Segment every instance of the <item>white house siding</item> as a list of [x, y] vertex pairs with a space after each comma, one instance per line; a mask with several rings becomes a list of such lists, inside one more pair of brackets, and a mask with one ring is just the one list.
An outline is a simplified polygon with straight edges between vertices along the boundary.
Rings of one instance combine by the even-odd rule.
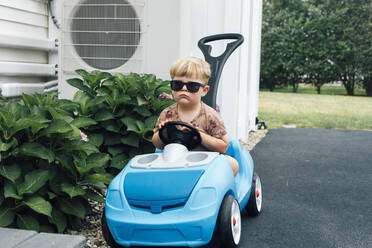
[[[21, 94], [21, 92], [30, 92], [34, 91], [43, 92], [44, 87], [44, 83], [55, 79], [52, 66], [47, 67], [51, 62], [51, 53], [56, 53], [58, 50], [52, 51], [53, 47], [48, 50], [46, 47], [54, 42], [54, 38], [49, 37], [50, 31], [50, 22], [47, 1], [41, 0], [0, 0], [0, 87], [4, 96], [11, 97], [15, 97]], [[46, 44], [44, 46], [39, 44]]]
[[[217, 33], [241, 33], [245, 38], [245, 43], [228, 59], [222, 74], [217, 99], [230, 136], [235, 139], [247, 140], [247, 131], [255, 128], [255, 119], [258, 109], [258, 86], [262, 0], [253, 1], [241, 0], [122, 0], [122, 7], [128, 3], [133, 7], [139, 19], [141, 28], [133, 33], [140, 33], [141, 38], [136, 51], [124, 65], [107, 70], [111, 72], [123, 72], [152, 73], [163, 79], [169, 79], [169, 67], [175, 59], [188, 55], [204, 57], [196, 44], [200, 38]], [[18, 96], [23, 92], [30, 93], [57, 90], [57, 84], [60, 98], [72, 98], [76, 90], [66, 83], [66, 79], [76, 76], [73, 71], [81, 68], [90, 71], [95, 69], [78, 56], [76, 46], [101, 46], [100, 40], [82, 44], [74, 44], [71, 33], [103, 33], [109, 33], [110, 30], [91, 30], [84, 27], [75, 27], [71, 24], [73, 19], [96, 19], [94, 10], [91, 15], [74, 17], [76, 12], [82, 6], [90, 3], [82, 0], [52, 0], [52, 10], [57, 19], [59, 28], [54, 25], [46, 0], [0, 0], [0, 87], [8, 97]], [[217, 55], [224, 51], [226, 43], [213, 43], [212, 55]], [[97, 59], [111, 59], [104, 55], [94, 56], [94, 50], [91, 54], [83, 55]], [[120, 25], [119, 29], [112, 32], [126, 33], [126, 26]], [[129, 47], [134, 45], [122, 40], [121, 47]], [[111, 5], [102, 0], [100, 6]], [[104, 43], [103, 47], [117, 43]], [[113, 60], [122, 58], [114, 56]]]

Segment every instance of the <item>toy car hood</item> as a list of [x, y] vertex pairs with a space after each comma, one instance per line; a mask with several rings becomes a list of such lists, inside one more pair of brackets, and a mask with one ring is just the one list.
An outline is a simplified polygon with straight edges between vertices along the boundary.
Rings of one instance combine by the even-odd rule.
[[[124, 193], [129, 204], [136, 207], [149, 209], [153, 213], [159, 213], [166, 209], [184, 205], [189, 197], [198, 181], [205, 171], [204, 165], [208, 164], [219, 155], [215, 152], [188, 152], [184, 146], [177, 144], [168, 144], [165, 148], [163, 153], [158, 153], [136, 156], [131, 162], [130, 166], [131, 168], [126, 175], [124, 181]], [[187, 170], [179, 170], [182, 168], [187, 168]]]

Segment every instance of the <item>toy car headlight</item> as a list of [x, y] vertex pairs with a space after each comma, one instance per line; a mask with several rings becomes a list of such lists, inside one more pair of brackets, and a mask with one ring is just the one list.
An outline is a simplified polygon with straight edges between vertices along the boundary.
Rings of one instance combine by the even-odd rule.
[[215, 204], [217, 200], [217, 196], [216, 189], [213, 187], [203, 187], [198, 190], [190, 206], [190, 209], [194, 210], [207, 207]]

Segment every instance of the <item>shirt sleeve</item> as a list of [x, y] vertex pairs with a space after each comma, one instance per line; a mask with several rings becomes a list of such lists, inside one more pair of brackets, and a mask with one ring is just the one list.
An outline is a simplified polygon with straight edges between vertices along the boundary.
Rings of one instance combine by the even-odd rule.
[[166, 117], [167, 109], [164, 109], [160, 114], [155, 126], [155, 127], [153, 131], [155, 133], [159, 131], [159, 124], [166, 120]]
[[226, 128], [223, 121], [221, 117], [216, 111], [208, 113], [208, 128], [207, 133], [216, 138], [220, 139], [227, 134]]

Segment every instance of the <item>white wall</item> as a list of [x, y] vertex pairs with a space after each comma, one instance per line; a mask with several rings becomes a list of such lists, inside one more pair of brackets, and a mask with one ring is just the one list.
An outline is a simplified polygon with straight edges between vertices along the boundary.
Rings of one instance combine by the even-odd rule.
[[45, 1], [18, 0], [17, 1], [9, 0], [0, 0], [0, 87], [3, 91], [3, 95], [11, 97], [20, 93], [22, 89], [26, 92], [31, 92], [36, 89], [36, 91], [43, 92], [44, 88], [44, 83], [55, 78], [55, 72], [53, 63], [57, 63], [57, 61], [52, 61], [52, 57], [57, 55], [57, 51], [55, 48], [54, 38], [49, 37], [49, 16], [47, 7]]
[[[258, 98], [259, 59], [260, 49], [261, 9], [262, 1], [227, 0], [144, 0], [145, 6], [143, 43], [145, 50], [143, 55], [144, 61], [142, 69], [135, 72], [152, 73], [163, 79], [169, 79], [169, 69], [172, 63], [178, 58], [191, 55], [203, 58], [203, 55], [197, 45], [198, 40], [203, 37], [214, 34], [235, 32], [244, 35], [245, 41], [230, 57], [226, 63], [220, 81], [217, 102], [221, 108], [221, 113], [227, 127], [229, 134], [232, 138], [247, 141], [249, 130], [255, 129], [255, 119], [257, 115]], [[213, 42], [212, 55], [217, 56], [225, 50], [226, 42]], [[63, 80], [62, 85], [62, 96], [72, 97], [73, 93]], [[125, 66], [118, 71], [124, 72], [127, 70]], [[134, 3], [139, 0], [129, 0]]]
[[[245, 39], [244, 43], [233, 53], [227, 61], [223, 70], [220, 81], [217, 99], [217, 103], [221, 108], [221, 114], [227, 127], [230, 137], [244, 141], [248, 141], [248, 132], [255, 129], [255, 120], [258, 110], [258, 97], [260, 56], [260, 40], [262, 1], [228, 0], [181, 0], [181, 23], [180, 28], [181, 32], [180, 49], [180, 56], [192, 55], [203, 58], [203, 56], [197, 45], [199, 39], [206, 36], [221, 33], [241, 33]], [[212, 55], [217, 56], [225, 50], [226, 43], [220, 42], [213, 43]]]

